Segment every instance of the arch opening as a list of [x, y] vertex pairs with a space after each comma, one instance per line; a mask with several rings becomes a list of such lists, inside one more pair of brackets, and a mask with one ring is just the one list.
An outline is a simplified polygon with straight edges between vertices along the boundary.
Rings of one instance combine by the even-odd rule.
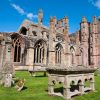
[[62, 54], [62, 45], [61, 44], [57, 44], [55, 47], [55, 63], [57, 64], [61, 64]]
[[27, 29], [24, 27], [22, 27], [20, 31], [21, 34], [26, 35], [27, 35]]
[[19, 39], [15, 39], [14, 42], [14, 62], [20, 62], [21, 54], [21, 41]]
[[37, 63], [42, 63], [43, 64], [45, 59], [46, 53], [46, 46], [43, 40], [38, 41], [35, 45], [34, 50], [34, 61], [35, 65]]

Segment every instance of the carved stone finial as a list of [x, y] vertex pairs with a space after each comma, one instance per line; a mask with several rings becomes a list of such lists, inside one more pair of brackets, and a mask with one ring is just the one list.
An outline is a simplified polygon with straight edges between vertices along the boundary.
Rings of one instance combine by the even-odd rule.
[[84, 23], [87, 23], [87, 20], [85, 16], [82, 18], [82, 22]]
[[53, 22], [53, 19], [51, 15], [50, 20], [50, 22]]
[[69, 17], [65, 16], [64, 17], [62, 20], [64, 25], [67, 26], [68, 26], [68, 18]]
[[41, 8], [38, 13], [38, 21], [41, 22], [42, 22], [43, 16], [43, 12]]
[[93, 23], [96, 24], [97, 22], [96, 16], [93, 16]]
[[55, 24], [56, 26], [57, 23], [57, 19], [55, 15], [53, 18], [54, 25]]

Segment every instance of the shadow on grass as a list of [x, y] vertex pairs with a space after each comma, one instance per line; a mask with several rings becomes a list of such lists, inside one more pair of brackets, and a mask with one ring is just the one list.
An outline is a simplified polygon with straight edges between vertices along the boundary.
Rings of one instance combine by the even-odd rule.
[[34, 77], [47, 77], [47, 73], [45, 72], [41, 75], [37, 75]]
[[25, 85], [21, 91], [23, 91], [27, 89], [27, 87]]
[[48, 76], [40, 75], [38, 75], [36, 76], [34, 77], [46, 77]]

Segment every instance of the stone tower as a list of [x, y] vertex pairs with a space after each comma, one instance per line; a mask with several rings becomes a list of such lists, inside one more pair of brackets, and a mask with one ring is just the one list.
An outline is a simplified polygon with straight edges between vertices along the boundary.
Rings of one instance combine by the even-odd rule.
[[51, 16], [50, 18], [50, 26], [49, 31], [50, 29], [49, 36], [49, 61], [48, 59], [49, 63], [48, 64], [52, 65], [50, 64], [55, 65], [55, 50], [54, 46], [55, 46], [54, 42], [55, 38], [55, 29], [56, 21], [56, 17], [52, 18]]
[[38, 15], [38, 32], [39, 36], [42, 30], [41, 27], [42, 29], [42, 25], [43, 15], [43, 11], [41, 10], [39, 10]]
[[96, 50], [96, 34], [98, 33], [97, 30], [97, 20], [95, 16], [93, 16], [93, 20], [91, 24], [90, 31], [91, 31], [90, 34], [90, 65], [96, 66], [97, 63], [96, 60], [97, 62], [96, 57], [96, 53], [97, 55]]
[[88, 66], [88, 55], [89, 45], [88, 47], [89, 40], [88, 42], [89, 36], [89, 23], [88, 23], [86, 18], [84, 17], [82, 18], [81, 27], [81, 43], [83, 50], [83, 64], [84, 66]]

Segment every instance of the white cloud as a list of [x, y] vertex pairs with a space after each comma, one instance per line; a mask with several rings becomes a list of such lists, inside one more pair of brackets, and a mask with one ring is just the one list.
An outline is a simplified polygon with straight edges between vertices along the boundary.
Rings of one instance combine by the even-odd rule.
[[95, 2], [95, 6], [99, 9], [100, 9], [100, 0], [98, 0]]
[[25, 13], [25, 12], [20, 6], [15, 4], [11, 4], [11, 6], [19, 12], [19, 13], [24, 15]]
[[95, 0], [97, 1], [92, 0], [88, 0], [89, 2], [90, 3], [94, 6], [98, 8], [99, 10], [100, 8], [100, 0]]
[[94, 1], [92, 0], [88, 0], [88, 2], [94, 5]]
[[33, 15], [33, 13], [27, 13], [27, 18], [31, 19], [39, 17], [37, 15]]
[[14, 8], [14, 9], [18, 11], [18, 13], [22, 14], [20, 15], [25, 15], [26, 17], [32, 20], [33, 18], [37, 18], [39, 16], [32, 14], [34, 13], [26, 13], [28, 12], [24, 11], [25, 10], [20, 7], [20, 6], [13, 3], [13, 4], [10, 5]]

